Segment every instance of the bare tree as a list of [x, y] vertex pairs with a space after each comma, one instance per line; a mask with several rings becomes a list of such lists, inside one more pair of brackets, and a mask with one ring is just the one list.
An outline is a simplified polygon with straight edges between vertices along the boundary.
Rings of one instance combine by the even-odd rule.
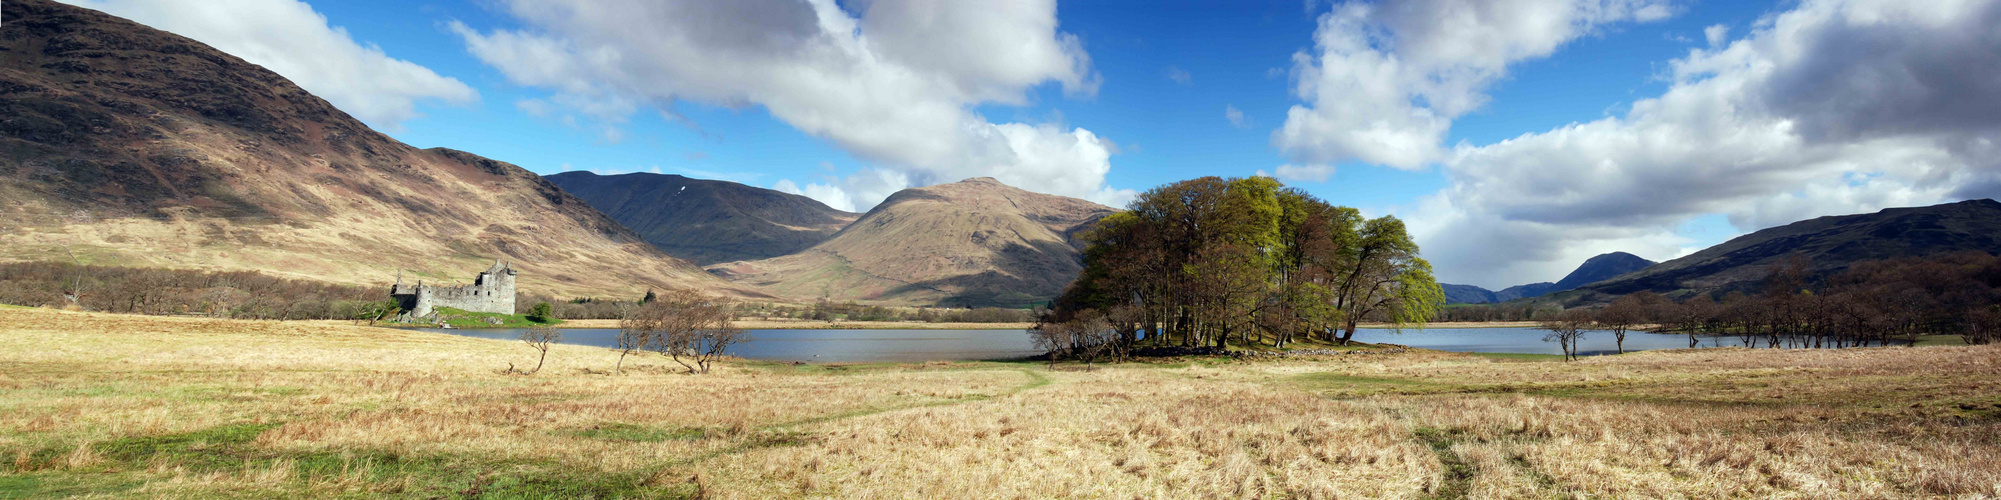
[[1551, 332], [1542, 339], [1546, 342], [1551, 341], [1557, 341], [1563, 350], [1567, 360], [1574, 360], [1577, 356], [1578, 341], [1583, 337], [1584, 331], [1592, 325], [1593, 319], [1590, 313], [1581, 309], [1571, 309], [1559, 314], [1554, 318], [1541, 322], [1538, 328]]
[[1610, 305], [1596, 312], [1596, 323], [1613, 333], [1618, 352], [1624, 355], [1623, 344], [1628, 329], [1643, 320], [1645, 306], [1640, 303], [1640, 297], [1633, 295], [1626, 295], [1614, 300]]
[[554, 328], [546, 326], [533, 326], [523, 333], [520, 338], [532, 348], [538, 351], [538, 362], [535, 368], [525, 373], [530, 374], [538, 373], [546, 359], [546, 355], [552, 344], [558, 342], [561, 337], [560, 331]]
[[1058, 360], [1069, 355], [1074, 346], [1074, 330], [1069, 322], [1051, 322], [1038, 324], [1030, 330], [1031, 338], [1036, 347], [1045, 351], [1048, 361], [1052, 366]]
[[[617, 338], [616, 348], [620, 354], [613, 373], [622, 374], [622, 362], [627, 356], [636, 354], [656, 344], [662, 332], [668, 328], [668, 322], [672, 320], [670, 309], [662, 307], [647, 307], [643, 306], [627, 310], [620, 322], [620, 332]], [[654, 297], [653, 292], [649, 289], [648, 298]]]
[[[728, 301], [704, 296], [692, 290], [676, 290], [657, 296], [656, 300], [640, 306], [637, 315], [644, 319], [633, 324], [638, 327], [631, 342], [642, 346], [650, 343], [654, 349], [669, 357], [693, 373], [708, 373], [714, 361], [724, 356], [730, 346], [746, 341], [742, 330], [734, 325], [734, 305]], [[621, 339], [622, 344], [629, 339]]]

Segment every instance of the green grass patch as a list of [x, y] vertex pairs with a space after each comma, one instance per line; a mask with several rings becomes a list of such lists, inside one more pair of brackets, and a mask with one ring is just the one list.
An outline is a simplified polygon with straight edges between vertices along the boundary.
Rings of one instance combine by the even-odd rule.
[[[264, 449], [253, 443], [258, 436], [279, 423], [244, 423], [172, 435], [125, 438], [90, 445], [101, 461], [84, 470], [61, 470], [60, 463], [72, 450], [45, 448], [32, 453], [27, 460], [0, 464], [0, 498], [40, 498], [85, 495], [119, 494], [164, 478], [147, 470], [156, 464], [166, 464], [193, 473], [253, 474], [276, 468], [291, 468], [289, 479], [277, 484], [259, 485], [268, 491], [246, 492], [235, 489], [205, 495], [255, 497], [305, 497], [315, 484], [360, 479], [366, 491], [342, 493], [372, 497], [429, 498], [676, 498], [689, 496], [688, 485], [657, 487], [645, 485], [650, 471], [597, 471], [545, 461], [498, 461], [463, 455], [429, 456], [370, 450], [289, 451]], [[626, 437], [650, 437], [645, 431], [622, 427], [611, 432]], [[186, 494], [199, 497], [206, 494], [197, 491]]]
[[549, 318], [549, 322], [537, 322], [530, 319], [524, 314], [505, 314], [463, 311], [458, 309], [445, 307], [437, 307], [434, 311], [437, 317], [446, 324], [456, 328], [525, 328], [535, 326], [555, 325], [563, 323], [561, 319]]
[[679, 428], [669, 429], [619, 423], [605, 423], [582, 429], [564, 432], [562, 434], [581, 438], [610, 441], [633, 442], [658, 442], [702, 439], [708, 436], [708, 430], [700, 428]]
[[1475, 468], [1450, 448], [1458, 441], [1460, 432], [1425, 427], [1415, 429], [1413, 433], [1417, 441], [1428, 446], [1444, 468], [1443, 482], [1431, 491], [1426, 498], [1441, 499], [1461, 499], [1467, 496], [1477, 472]]

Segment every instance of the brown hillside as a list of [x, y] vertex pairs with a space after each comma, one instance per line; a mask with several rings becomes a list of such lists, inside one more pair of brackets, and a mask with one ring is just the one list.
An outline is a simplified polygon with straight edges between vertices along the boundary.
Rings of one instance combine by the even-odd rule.
[[801, 299], [825, 298], [899, 304], [935, 304], [959, 306], [1027, 306], [1058, 295], [1082, 268], [1073, 233], [1116, 210], [1083, 200], [1023, 191], [987, 177], [900, 191], [830, 239], [803, 252], [775, 258], [710, 266], [711, 272], [773, 294]]
[[669, 257], [582, 202], [522, 168], [459, 151], [411, 147], [382, 135], [274, 73], [191, 40], [87, 9], [38, 0], [8, 0], [0, 33], [0, 200], [0, 260], [76, 259], [97, 264], [257, 270], [286, 276], [359, 284], [388, 284], [399, 268], [418, 278], [465, 280], [497, 258], [516, 262], [524, 292], [574, 295], [637, 294], [649, 287], [733, 288], [688, 263]]

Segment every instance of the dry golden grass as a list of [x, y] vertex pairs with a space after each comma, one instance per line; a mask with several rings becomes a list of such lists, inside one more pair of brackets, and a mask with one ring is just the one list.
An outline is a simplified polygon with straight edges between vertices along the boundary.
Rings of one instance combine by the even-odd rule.
[[1430, 352], [1252, 362], [1210, 360], [1083, 369], [1020, 363], [825, 366], [735, 362], [706, 377], [678, 374], [660, 357], [628, 358], [626, 376], [607, 376], [616, 355], [602, 349], [558, 345], [539, 376], [500, 375], [508, 363], [531, 362], [531, 351], [515, 343], [333, 324], [202, 320], [0, 309], [0, 423], [0, 496], [408, 496], [987, 498], [1109, 497], [1466, 498], [1986, 498], [2001, 494], [2001, 346], [1804, 351], [1703, 350], [1642, 353], [1574, 362], [1516, 362]]

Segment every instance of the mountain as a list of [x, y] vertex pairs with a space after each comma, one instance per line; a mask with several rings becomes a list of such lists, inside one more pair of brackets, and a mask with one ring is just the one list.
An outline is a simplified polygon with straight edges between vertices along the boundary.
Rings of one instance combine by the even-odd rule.
[[725, 181], [693, 179], [677, 175], [638, 173], [604, 176], [584, 171], [574, 171], [545, 176], [547, 180], [596, 208], [668, 254], [703, 265], [744, 260], [772, 258], [804, 250], [826, 240], [858, 218], [860, 214], [840, 211], [807, 197]]
[[1566, 291], [1643, 269], [1656, 264], [1655, 262], [1624, 252], [1613, 252], [1588, 258], [1581, 266], [1554, 284], [1554, 291]]
[[1957, 251], [1976, 250], [2001, 255], [2001, 201], [1982, 199], [1924, 207], [1887, 209], [1871, 214], [1822, 217], [1753, 232], [1687, 256], [1580, 288], [1597, 294], [1618, 295], [1644, 290], [1679, 296], [1693, 293], [1738, 290], [1753, 291], [1775, 262], [1789, 254], [1799, 254], [1809, 261], [1812, 273], [1824, 275], [1840, 271], [1859, 261], [1923, 256]]
[[899, 191], [829, 239], [798, 253], [769, 259], [710, 265], [711, 273], [774, 295], [807, 299], [855, 300], [894, 304], [934, 304], [958, 306], [1027, 306], [1054, 298], [1081, 271], [1081, 254], [1075, 233], [1116, 210], [1084, 200], [1029, 192], [985, 177], [960, 182]]
[[87, 9], [41, 0], [8, 0], [0, 28], [0, 200], [0, 260], [58, 260], [116, 265], [260, 271], [279, 276], [387, 287], [401, 269], [411, 277], [440, 281], [467, 280], [499, 258], [512, 261], [524, 293], [636, 296], [648, 287], [689, 287], [747, 293], [655, 248], [583, 202], [523, 168], [450, 149], [417, 149], [381, 134], [272, 72], [189, 39]]
[[1582, 265], [1557, 282], [1542, 282], [1510, 287], [1497, 292], [1470, 285], [1442, 284], [1448, 303], [1494, 303], [1541, 296], [1553, 293], [1576, 289], [1582, 286], [1652, 266], [1655, 262], [1624, 252], [1613, 252], [1588, 258]]
[[1494, 292], [1481, 287], [1470, 285], [1440, 283], [1448, 304], [1466, 303], [1475, 304], [1499, 302]]

